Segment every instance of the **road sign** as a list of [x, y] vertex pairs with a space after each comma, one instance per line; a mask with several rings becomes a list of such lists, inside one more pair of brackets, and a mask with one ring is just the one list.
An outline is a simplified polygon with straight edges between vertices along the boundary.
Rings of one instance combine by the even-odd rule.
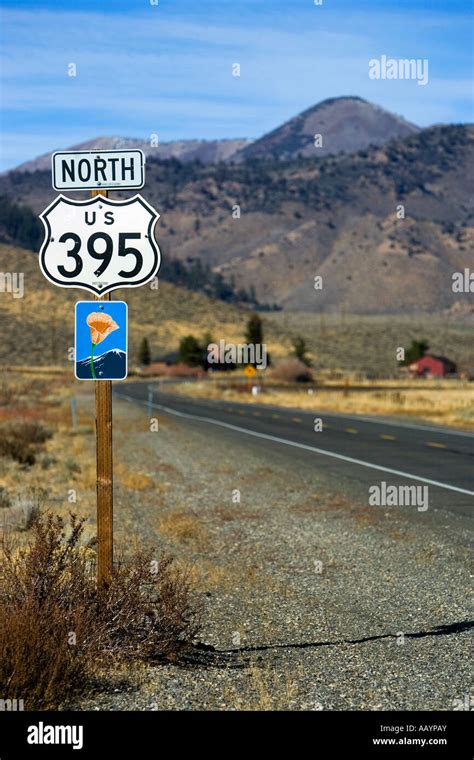
[[104, 150], [55, 152], [52, 157], [52, 183], [55, 190], [80, 190], [124, 188], [130, 189], [143, 187], [145, 178], [145, 157], [143, 151], [136, 149], [130, 150]]
[[254, 366], [250, 364], [246, 366], [244, 370], [244, 374], [249, 378], [253, 378], [257, 373], [257, 371]]
[[45, 228], [45, 237], [39, 258], [41, 270], [46, 278], [55, 285], [66, 288], [75, 287], [92, 292], [100, 296], [116, 288], [140, 286], [152, 280], [157, 274], [161, 261], [161, 255], [153, 233], [156, 222], [161, 215], [138, 194], [127, 200], [112, 200], [100, 194], [83, 202], [59, 195], [40, 216]]
[[75, 316], [75, 377], [80, 380], [124, 380], [127, 375], [127, 345], [128, 323], [127, 304], [122, 301], [81, 301], [76, 303]]

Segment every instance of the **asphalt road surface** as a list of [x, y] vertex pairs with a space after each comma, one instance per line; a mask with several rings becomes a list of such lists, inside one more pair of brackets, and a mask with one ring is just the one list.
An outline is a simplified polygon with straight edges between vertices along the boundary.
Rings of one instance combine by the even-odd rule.
[[[428, 487], [430, 508], [452, 512], [464, 517], [471, 516], [474, 503], [474, 434], [428, 425], [364, 416], [350, 416], [317, 411], [311, 412], [264, 405], [197, 399], [170, 393], [168, 384], [147, 384], [138, 382], [128, 384], [114, 390], [115, 395], [147, 405], [149, 401], [149, 387], [153, 387], [152, 410], [180, 418], [190, 424], [203, 426], [214, 430], [214, 435], [221, 435], [230, 446], [235, 436], [245, 436], [254, 443], [286, 449], [291, 458], [297, 458], [318, 469], [335, 483], [343, 483], [359, 497], [368, 499], [368, 488], [383, 481], [391, 485], [415, 485]], [[315, 432], [315, 419], [322, 419], [321, 432]]]

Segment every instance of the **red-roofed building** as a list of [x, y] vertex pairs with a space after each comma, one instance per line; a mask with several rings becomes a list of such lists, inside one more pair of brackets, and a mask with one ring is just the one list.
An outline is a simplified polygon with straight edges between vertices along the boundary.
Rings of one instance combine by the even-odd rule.
[[457, 373], [457, 368], [455, 363], [445, 357], [437, 356], [426, 354], [418, 360], [409, 365], [410, 372], [417, 376], [422, 376], [430, 378], [437, 377], [444, 377], [447, 375]]

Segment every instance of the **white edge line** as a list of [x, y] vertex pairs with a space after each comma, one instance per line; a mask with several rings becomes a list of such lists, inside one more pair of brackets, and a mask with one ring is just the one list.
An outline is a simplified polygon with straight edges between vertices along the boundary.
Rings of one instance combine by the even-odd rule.
[[[333, 418], [342, 420], [347, 419], [355, 421], [364, 421], [373, 424], [386, 425], [398, 428], [420, 430], [447, 435], [467, 437], [473, 439], [474, 437], [474, 432], [462, 430], [457, 430], [453, 428], [445, 428], [433, 425], [411, 424], [407, 422], [397, 421], [397, 422], [379, 418], [361, 415], [339, 414], [334, 412], [317, 409], [313, 411], [306, 409], [276, 406], [272, 404], [243, 404], [239, 402], [230, 401], [226, 403], [237, 405], [243, 405], [252, 408], [274, 410], [291, 413], [296, 412], [305, 415], [320, 415], [323, 419], [328, 418]], [[169, 382], [170, 386], [178, 381], [173, 380]]]
[[[350, 457], [307, 445], [291, 441], [271, 435], [249, 430], [244, 428], [210, 418], [178, 411], [160, 404], [154, 403], [152, 407], [161, 409], [166, 412], [180, 417], [204, 421], [208, 423], [227, 428], [252, 436], [269, 440], [334, 458], [362, 466], [419, 481], [452, 491], [474, 496], [474, 492], [454, 486], [418, 476], [405, 472], [381, 466]], [[119, 397], [138, 404], [148, 405], [147, 401], [140, 400], [126, 395], [116, 394]]]

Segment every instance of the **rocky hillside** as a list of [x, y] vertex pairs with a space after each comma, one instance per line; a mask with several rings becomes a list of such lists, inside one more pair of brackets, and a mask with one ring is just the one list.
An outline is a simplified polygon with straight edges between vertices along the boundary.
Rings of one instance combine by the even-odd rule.
[[[313, 312], [384, 313], [431, 312], [462, 308], [465, 301], [472, 301], [472, 293], [459, 294], [452, 292], [452, 273], [473, 265], [473, 183], [465, 169], [474, 161], [474, 128], [462, 125], [431, 128], [354, 154], [292, 160], [246, 160], [237, 164], [204, 165], [148, 159], [147, 182], [142, 194], [161, 211], [157, 234], [164, 256], [188, 262], [202, 261], [238, 289], [252, 290], [260, 303]], [[31, 173], [13, 172], [0, 178], [0, 194], [29, 206], [38, 214], [54, 196], [49, 171]], [[314, 290], [314, 276], [322, 276], [322, 290]], [[111, 193], [111, 197], [127, 197], [129, 193]]]
[[[274, 158], [287, 159], [299, 156], [313, 158], [341, 153], [353, 153], [373, 145], [381, 145], [394, 138], [403, 138], [419, 132], [418, 127], [372, 103], [358, 97], [341, 97], [326, 100], [310, 108], [242, 149], [232, 157], [233, 161], [256, 158]], [[321, 136], [315, 140], [316, 135]]]
[[[419, 311], [440, 311], [472, 296], [453, 293], [451, 274], [473, 264], [473, 183], [465, 169], [474, 161], [474, 129], [461, 126], [426, 129], [415, 135], [352, 155], [282, 162], [250, 161], [231, 167], [210, 167], [198, 174], [186, 175], [186, 167], [173, 176], [171, 190], [169, 168], [159, 164], [150, 167], [149, 192], [152, 201], [163, 204], [163, 242], [166, 249], [185, 259], [198, 257], [210, 264], [228, 280], [248, 289], [254, 287], [259, 302], [274, 303], [293, 310], [337, 311], [343, 308], [349, 313], [399, 313]], [[322, 276], [322, 290], [314, 290], [315, 276]]]

